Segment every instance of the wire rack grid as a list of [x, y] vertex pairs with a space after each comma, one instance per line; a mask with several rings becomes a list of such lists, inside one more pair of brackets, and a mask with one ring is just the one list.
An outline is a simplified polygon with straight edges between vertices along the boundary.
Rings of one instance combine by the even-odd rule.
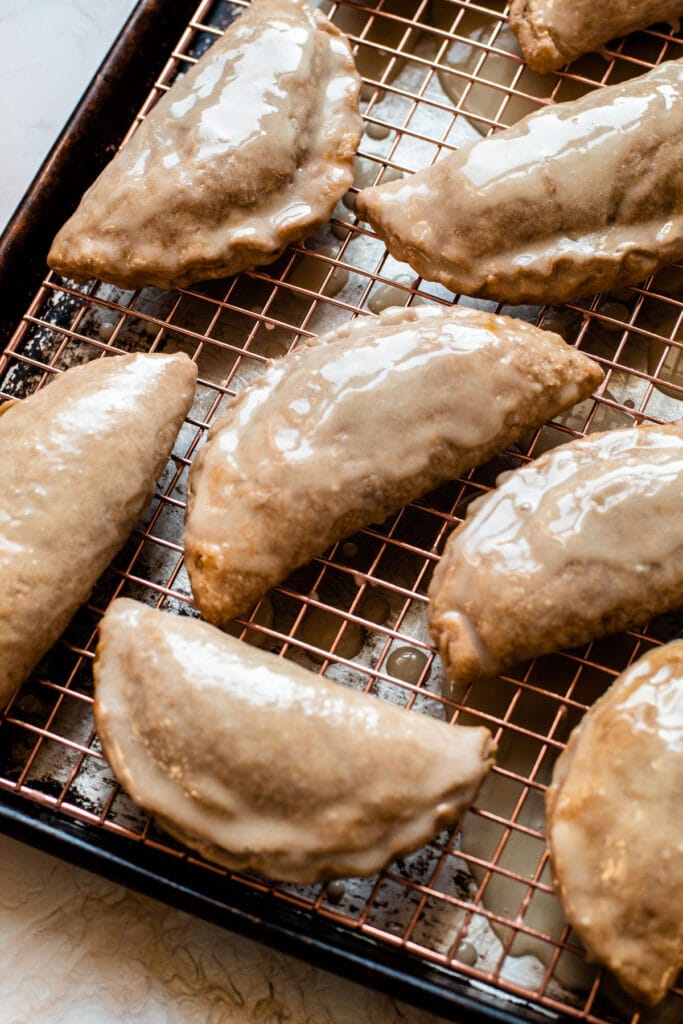
[[[20, 793], [38, 806], [58, 809], [94, 830], [112, 832], [240, 884], [461, 976], [505, 999], [545, 1008], [550, 1015], [600, 1024], [681, 1020], [683, 991], [676, 989], [658, 1012], [641, 1013], [603, 970], [587, 963], [555, 900], [543, 835], [543, 798], [554, 760], [584, 712], [622, 670], [647, 649], [683, 633], [683, 615], [662, 616], [647, 627], [527, 664], [494, 683], [468, 686], [451, 702], [441, 697], [441, 669], [424, 623], [427, 587], [446, 538], [475, 496], [494, 485], [497, 475], [574, 436], [639, 422], [679, 417], [683, 395], [683, 267], [669, 267], [639, 287], [556, 308], [506, 308], [453, 295], [396, 262], [353, 212], [358, 188], [410, 173], [474, 138], [499, 130], [537, 107], [635, 76], [660, 61], [683, 55], [683, 40], [670, 28], [657, 27], [622, 40], [554, 75], [535, 76], [524, 64], [508, 27], [506, 4], [492, 0], [383, 0], [366, 5], [339, 0], [320, 4], [350, 37], [364, 81], [362, 96], [365, 131], [356, 162], [356, 180], [329, 224], [267, 268], [171, 293], [148, 288], [129, 293], [95, 281], [81, 287], [48, 273], [0, 360], [0, 398], [22, 398], [74, 363], [130, 350], [186, 350], [200, 366], [196, 399], [149, 511], [66, 632], [0, 718], [0, 791]], [[599, 392], [488, 464], [337, 545], [289, 578], [232, 627], [235, 635], [405, 708], [453, 721], [489, 725], [499, 742], [499, 761], [459, 828], [445, 831], [415, 855], [399, 860], [375, 878], [308, 887], [272, 883], [255, 875], [235, 875], [202, 861], [170, 839], [119, 789], [101, 753], [92, 719], [92, 666], [99, 619], [113, 596], [129, 595], [180, 614], [194, 614], [181, 540], [187, 469], [213, 418], [266, 364], [309, 336], [385, 306], [455, 302], [508, 313], [552, 328], [599, 360], [607, 374]], [[133, 125], [131, 134], [179, 74], [199, 58], [246, 3], [202, 0]]]

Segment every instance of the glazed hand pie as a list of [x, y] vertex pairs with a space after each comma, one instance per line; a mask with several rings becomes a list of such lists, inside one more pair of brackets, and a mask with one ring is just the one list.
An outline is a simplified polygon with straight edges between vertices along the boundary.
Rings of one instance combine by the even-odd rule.
[[330, 682], [274, 655], [253, 648], [198, 620], [166, 614], [130, 600], [115, 600], [102, 621], [95, 667], [95, 718], [105, 754], [122, 785], [167, 831], [211, 860], [236, 870], [253, 869], [275, 878], [304, 883], [340, 876], [373, 874], [396, 856], [413, 851], [468, 809], [491, 765], [495, 748], [487, 729], [455, 727]]
[[464, 148], [408, 178], [362, 191], [357, 198], [356, 213], [373, 227], [395, 258], [409, 263], [424, 278], [440, 282], [454, 291], [508, 303], [557, 303], [639, 282], [662, 266], [683, 257], [683, 59], [665, 63], [639, 78], [593, 92], [575, 101], [544, 107], [510, 128]]
[[470, 504], [465, 522], [451, 536], [430, 585], [430, 629], [452, 683], [493, 675], [521, 661], [633, 626], [683, 603], [683, 420], [671, 424], [634, 428], [598, 434], [560, 446], [526, 466], [510, 473], [495, 490]]
[[59, 636], [121, 546], [153, 495], [155, 482], [166, 463], [181, 424], [192, 403], [197, 368], [187, 356], [137, 354], [95, 360], [62, 373], [47, 386], [21, 402], [0, 406], [0, 465], [3, 469], [0, 499], [0, 709]]
[[649, 652], [621, 675], [589, 711], [572, 734], [565, 752], [558, 759], [546, 798], [546, 831], [558, 894], [567, 918], [593, 958], [605, 964], [633, 997], [653, 1006], [663, 999], [683, 964], [683, 695], [683, 640]]
[[185, 542], [186, 562], [196, 603], [207, 620], [220, 624], [247, 610], [266, 590], [333, 543], [369, 523], [382, 521], [389, 512], [491, 457], [528, 430], [587, 395], [602, 381], [602, 372], [594, 362], [553, 335], [524, 322], [460, 307], [389, 308], [378, 318], [360, 318], [274, 362], [215, 422], [189, 473]]
[[599, 49], [606, 42], [660, 22], [677, 22], [683, 11], [683, 0], [601, 0], [597, 3], [593, 0], [512, 0], [510, 7], [510, 25], [518, 38], [527, 63], [534, 71], [545, 72], [554, 70], [583, 54]]
[[152, 285], [162, 288], [180, 287], [197, 280], [217, 278], [273, 261], [289, 243], [301, 239], [329, 219], [336, 203], [353, 181], [353, 159], [362, 129], [358, 106], [360, 81], [345, 36], [305, 0], [254, 0], [192, 69], [179, 78], [81, 200], [78, 209], [56, 236], [48, 257], [49, 266], [66, 277], [82, 280], [97, 277], [126, 289]]

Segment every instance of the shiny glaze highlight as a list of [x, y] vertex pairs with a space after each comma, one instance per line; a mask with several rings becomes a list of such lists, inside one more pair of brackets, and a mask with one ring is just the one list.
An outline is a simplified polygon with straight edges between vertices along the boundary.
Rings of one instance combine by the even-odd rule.
[[502, 580], [512, 575], [553, 575], [569, 560], [600, 561], [637, 572], [646, 572], [648, 564], [665, 561], [683, 540], [683, 437], [652, 430], [635, 435], [628, 431], [612, 431], [584, 445], [564, 445], [554, 450], [552, 457], [519, 471], [512, 471], [490, 498], [477, 507], [465, 530], [453, 539], [453, 557], [459, 561], [458, 587], [463, 595], [473, 584], [483, 563]]
[[453, 684], [463, 679], [493, 674], [520, 661], [645, 621], [652, 615], [678, 606], [683, 600], [683, 420], [672, 424], [612, 431], [558, 447], [531, 464], [504, 476], [496, 490], [470, 504], [465, 522], [451, 537], [430, 586], [430, 630], [439, 646]]
[[192, 69], [177, 80], [83, 198], [80, 207], [54, 240], [47, 262], [62, 274], [79, 279], [97, 276], [123, 287], [176, 287], [196, 280], [222, 276], [274, 260], [289, 242], [300, 239], [329, 218], [336, 202], [351, 185], [353, 158], [362, 128], [358, 108], [359, 80], [346, 38], [305, 0], [254, 0]]
[[596, 91], [576, 101], [546, 107], [504, 131], [465, 148], [409, 178], [360, 192], [355, 206], [358, 215], [369, 221], [397, 259], [404, 260], [427, 279], [440, 281], [452, 290], [508, 302], [556, 303], [640, 281], [656, 269], [683, 256], [683, 60], [667, 62], [637, 79]]
[[558, 759], [546, 800], [548, 839], [558, 892], [568, 919], [592, 956], [606, 964], [632, 996], [652, 1006], [662, 1000], [683, 965], [683, 678], [683, 640], [649, 652], [626, 670], [588, 712], [571, 736], [566, 750]]
[[223, 623], [245, 610], [262, 592], [335, 541], [372, 521], [382, 521], [390, 511], [491, 456], [525, 430], [589, 393], [602, 378], [597, 366], [555, 337], [525, 323], [472, 310], [425, 307], [385, 310], [380, 317], [357, 320], [273, 363], [216, 421], [190, 472], [185, 540], [187, 564], [195, 597], [206, 619]]
[[430, 717], [402, 711], [378, 699], [327, 681], [288, 661], [240, 642], [201, 621], [166, 614], [125, 598], [114, 601], [103, 620], [95, 667], [97, 728], [106, 755], [123, 787], [172, 833], [210, 859], [237, 870], [251, 868], [277, 878], [304, 883], [337, 876], [372, 874], [397, 855], [415, 850], [447, 822], [456, 820], [473, 800], [496, 751], [487, 729], [450, 727]]

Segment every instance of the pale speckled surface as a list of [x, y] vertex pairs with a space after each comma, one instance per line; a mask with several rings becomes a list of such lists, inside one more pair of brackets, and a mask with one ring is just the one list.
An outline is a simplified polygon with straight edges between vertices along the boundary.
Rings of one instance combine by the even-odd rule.
[[[122, 888], [0, 835], [0, 1024], [109, 1024], [120, 1021], [150, 1024], [267, 1024], [436, 1024], [437, 1018], [399, 1003]], [[0, 165], [0, 228], [5, 223], [131, 7], [133, 0], [110, 0], [95, 5], [88, 0], [0, 0], [0, 136], [3, 141]]]
[[86, 1024], [126, 1021], [154, 1024], [314, 1024], [430, 1024], [438, 1019], [382, 996], [128, 890], [5, 837], [0, 837], [0, 1023], [5, 1024]]
[[135, 0], [108, 0], [98, 3], [87, 0], [0, 0], [0, 137], [2, 141], [0, 168], [0, 229], [4, 226], [119, 29], [134, 6]]

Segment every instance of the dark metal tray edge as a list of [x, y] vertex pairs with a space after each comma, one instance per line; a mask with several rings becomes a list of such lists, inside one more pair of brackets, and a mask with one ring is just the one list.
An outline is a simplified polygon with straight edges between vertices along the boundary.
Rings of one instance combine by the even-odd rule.
[[340, 928], [267, 893], [259, 892], [229, 878], [217, 879], [183, 859], [176, 861], [152, 848], [103, 830], [94, 832], [90, 826], [53, 809], [35, 805], [30, 799], [10, 792], [0, 793], [0, 830], [11, 837], [197, 916], [362, 984], [366, 984], [424, 1009], [472, 1024], [519, 1024], [520, 1020], [532, 1022], [571, 1021], [569, 1017], [534, 1011], [525, 1005], [523, 1017], [495, 1004], [485, 992], [474, 993], [469, 983], [424, 962], [420, 957], [387, 948], [358, 932]]
[[[92, 827], [56, 810], [38, 805], [25, 797], [6, 791], [0, 793], [0, 832], [185, 911], [422, 1008], [463, 1022], [513, 1024], [555, 1021], [569, 1023], [573, 1018], [524, 1005], [519, 1014], [499, 1004], [506, 1000], [474, 989], [468, 981], [427, 963], [418, 956], [385, 947], [359, 932], [335, 926], [268, 894], [264, 894], [229, 879], [220, 879], [221, 897], [215, 895], [216, 879], [183, 859], [177, 862], [149, 847]], [[0, 327], [0, 344], [5, 346], [45, 274], [47, 253], [52, 238], [99, 172], [111, 158], [198, 5], [196, 0], [140, 0], [101, 64], [0, 237], [0, 301], [4, 314]]]
[[113, 155], [167, 60], [197, 6], [197, 0], [140, 0], [124, 25], [17, 207], [0, 239], [0, 304], [3, 314], [0, 324], [0, 345], [7, 342], [46, 272], [46, 257], [54, 235], [77, 205], [82, 195]]

